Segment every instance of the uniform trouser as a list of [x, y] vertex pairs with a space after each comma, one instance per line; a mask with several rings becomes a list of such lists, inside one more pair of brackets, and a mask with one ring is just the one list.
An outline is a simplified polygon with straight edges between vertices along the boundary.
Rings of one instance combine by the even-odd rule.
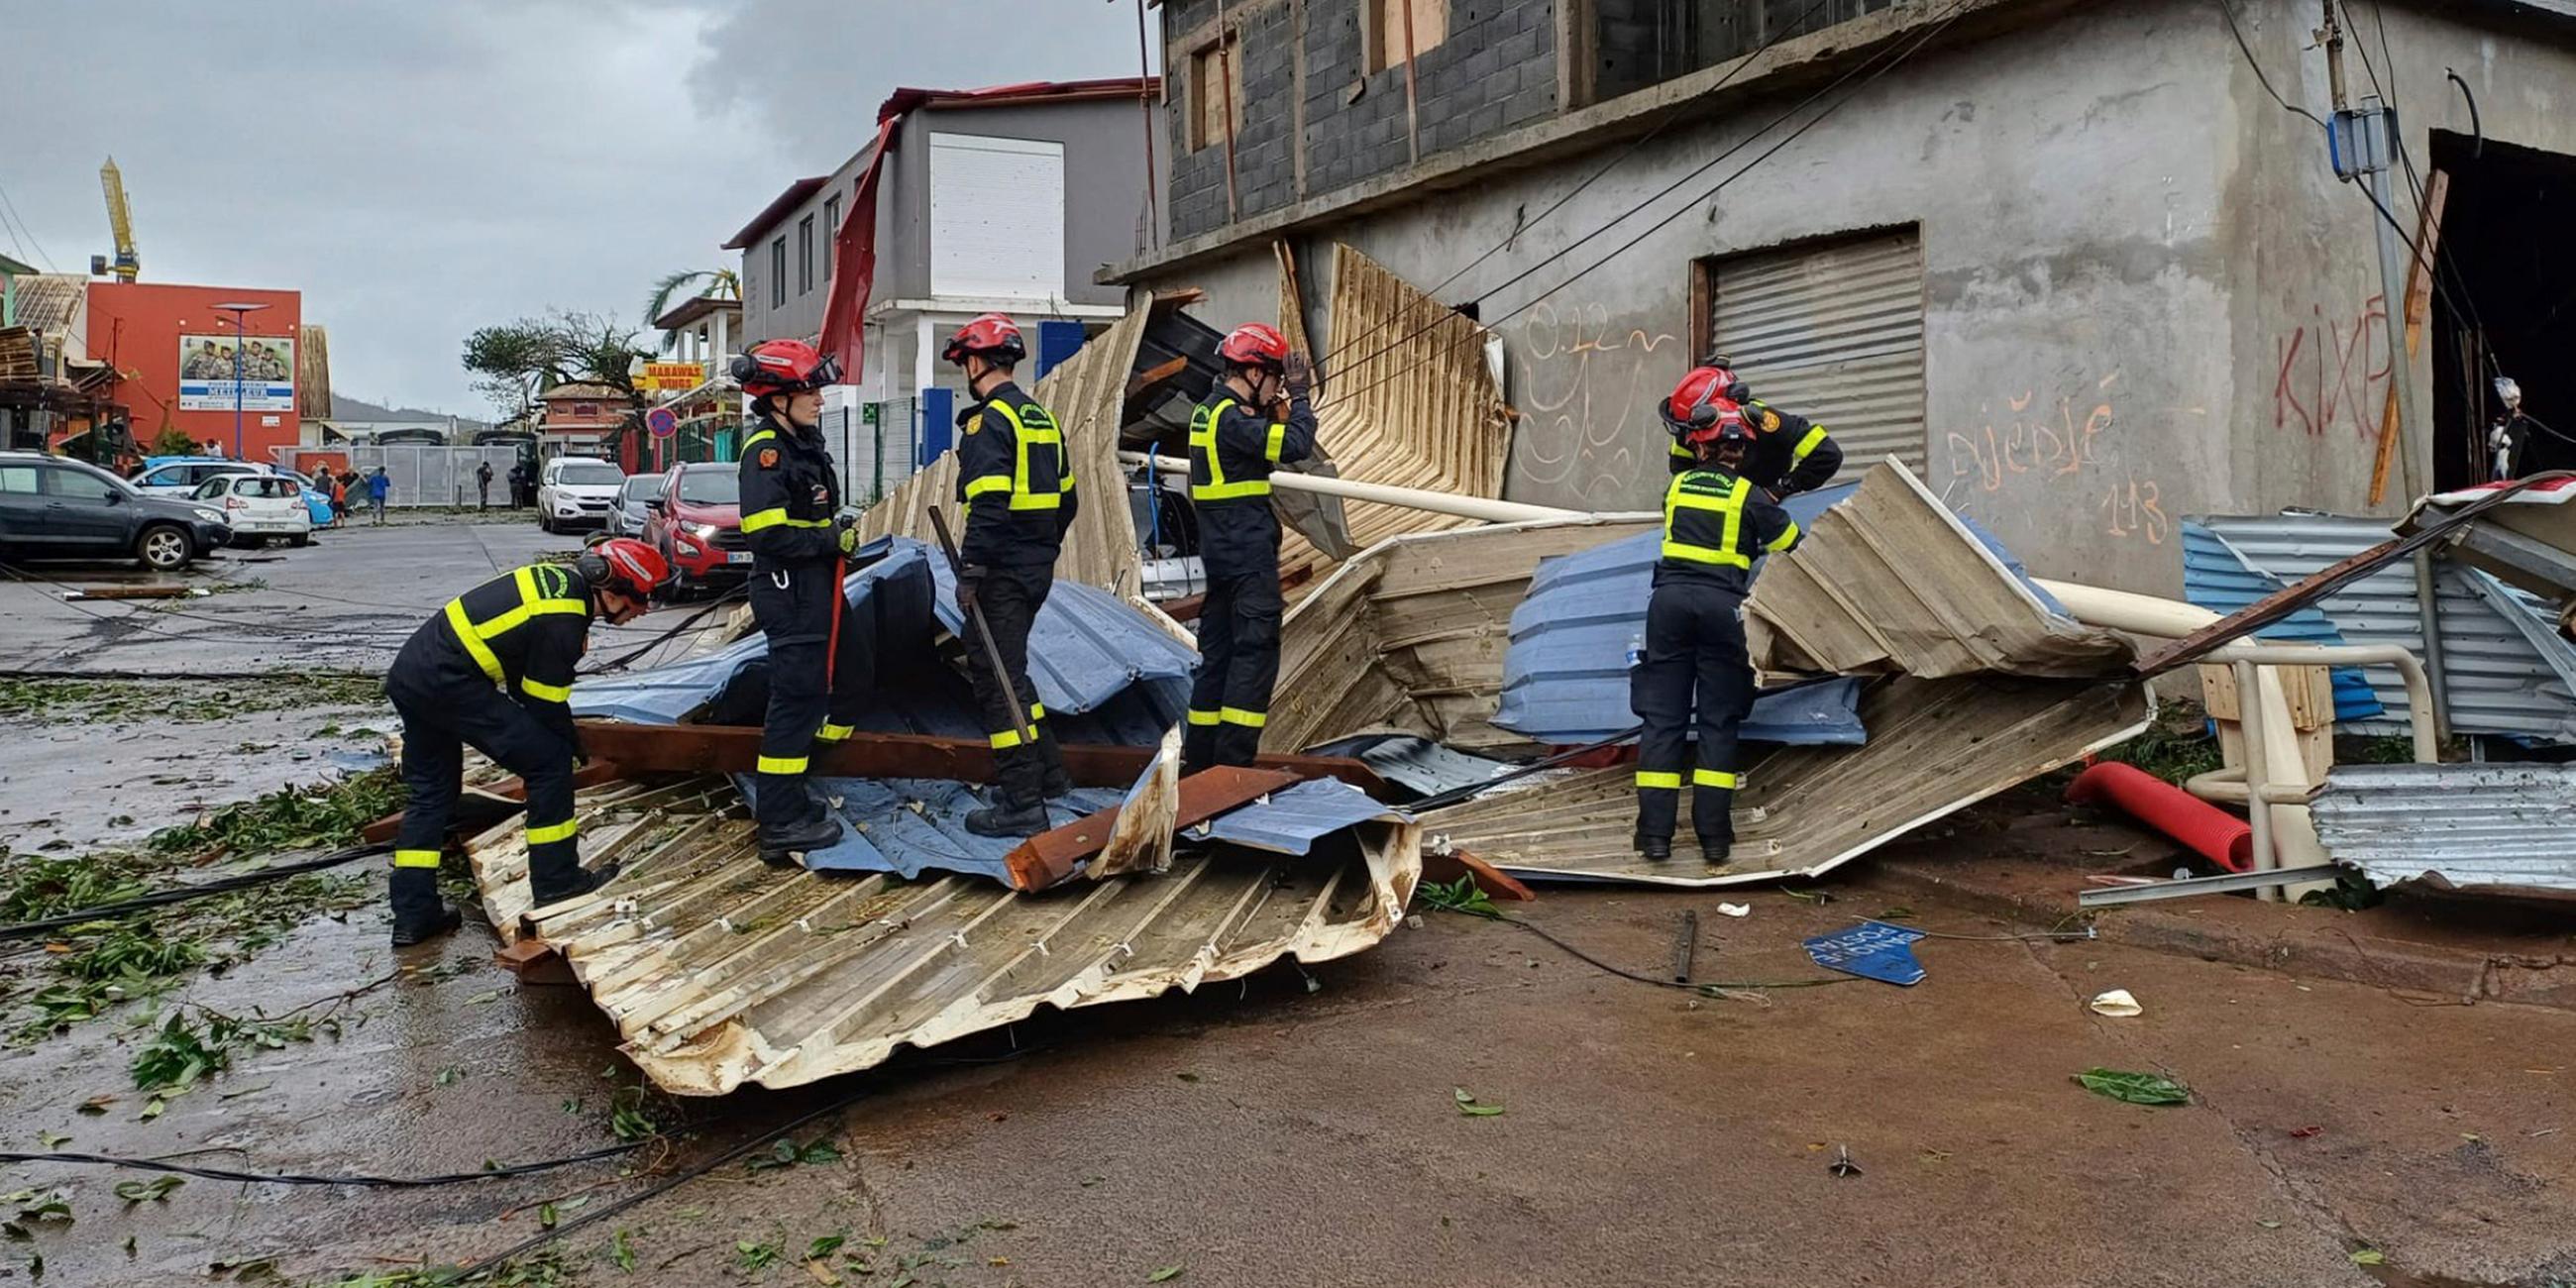
[[[1647, 614], [1644, 661], [1632, 677], [1632, 709], [1643, 723], [1637, 773], [1639, 838], [1671, 839], [1675, 830], [1680, 789], [1685, 779], [1692, 785], [1694, 830], [1702, 841], [1732, 840], [1731, 797], [1740, 780], [1736, 770], [1738, 730], [1754, 699], [1754, 678], [1739, 612], [1741, 598], [1712, 587], [1674, 579], [1654, 589]], [[1689, 744], [1696, 711], [1697, 752], [1694, 766]]]
[[[996, 759], [998, 785], [1005, 804], [1013, 808], [1041, 807], [1048, 777], [1063, 773], [1061, 755], [1026, 669], [1028, 642], [1036, 617], [1052, 590], [1052, 568], [985, 566], [974, 577], [974, 597], [1010, 680], [1010, 691], [1002, 689], [982, 642], [969, 637], [966, 651], [974, 695]], [[1010, 695], [1016, 693], [1034, 740], [1024, 735], [1011, 709]], [[974, 631], [971, 611], [966, 629]]]
[[405, 681], [398, 670], [386, 686], [403, 726], [400, 768], [408, 794], [396, 841], [390, 898], [398, 921], [419, 921], [438, 915], [437, 868], [461, 790], [462, 748], [470, 744], [522, 779], [526, 788], [525, 826], [533, 891], [540, 905], [579, 879], [577, 828], [574, 813], [575, 750], [563, 737], [484, 680]]
[[1278, 672], [1282, 602], [1277, 564], [1273, 562], [1253, 571], [1212, 575], [1198, 620], [1200, 660], [1194, 675], [1183, 755], [1184, 766], [1192, 771], [1220, 765], [1250, 766], [1255, 762]]
[[769, 694], [754, 782], [755, 816], [762, 828], [773, 831], [805, 825], [821, 817], [825, 806], [805, 787], [813, 746], [849, 739], [874, 677], [867, 633], [845, 618], [841, 623], [834, 655], [833, 613], [841, 592], [834, 579], [835, 563], [800, 567], [784, 573], [755, 572], [750, 583], [750, 605], [766, 639]]

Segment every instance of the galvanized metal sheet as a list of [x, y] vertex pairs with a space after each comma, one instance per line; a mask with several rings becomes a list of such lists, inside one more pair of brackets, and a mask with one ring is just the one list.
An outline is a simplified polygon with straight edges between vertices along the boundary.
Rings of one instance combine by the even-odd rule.
[[[2544, 635], [2538, 642], [2483, 589], [2485, 574], [2437, 560], [2436, 581], [2452, 729], [2458, 732], [2510, 736], [2546, 743], [2576, 743], [2576, 645]], [[2326, 515], [2287, 514], [2267, 517], [2212, 517], [2199, 520], [2228, 542], [2256, 570], [2291, 583], [2390, 538], [2385, 520]], [[2424, 655], [2412, 564], [2402, 561], [2354, 581], [2318, 604], [2348, 643], [2395, 644]], [[2403, 733], [2407, 699], [2395, 668], [2380, 666], [2363, 670], [2388, 715], [2353, 726], [2364, 733]]]
[[2456, 888], [2531, 890], [2576, 893], [2576, 767], [2532, 764], [2336, 765], [2310, 808], [2320, 837], [2330, 856], [2382, 884], [2424, 879]]
[[1387, 783], [1423, 798], [1486, 782], [1515, 768], [1511, 762], [1463, 752], [1410, 733], [1360, 734], [1312, 747], [1311, 754], [1355, 758], [1368, 765]]
[[[2232, 546], [2202, 523], [2186, 520], [2182, 525], [2186, 598], [2192, 604], [2227, 616], [2285, 588], [2279, 579], [2254, 570]], [[2347, 642], [2321, 610], [2310, 605], [2255, 633], [2259, 639], [2319, 645], [2341, 645]], [[2331, 674], [2337, 721], [2352, 722], [2379, 717], [2384, 710], [2359, 667], [2334, 667]]]
[[[626, 1051], [659, 1087], [678, 1094], [719, 1095], [746, 1083], [785, 1088], [876, 1065], [905, 1046], [924, 1047], [1013, 1022], [1047, 1006], [1070, 1008], [1143, 998], [1245, 975], [1285, 957], [1315, 963], [1368, 949], [1393, 929], [1420, 876], [1419, 830], [1409, 823], [1364, 824], [1352, 854], [1296, 860], [1227, 846], [1176, 858], [1168, 875], [1119, 877], [1025, 895], [973, 876], [924, 880], [772, 870], [760, 863], [739, 798], [720, 777], [663, 786], [623, 783], [585, 796], [580, 811], [587, 851], [625, 861], [620, 875], [592, 896], [551, 907], [536, 927], [617, 1026]], [[468, 852], [495, 924], [514, 925], [526, 908], [526, 860], [515, 823], [477, 839]]]
[[1918, 236], [1908, 230], [1853, 240], [1732, 257], [1715, 263], [1710, 282], [1713, 346], [1732, 360], [1759, 399], [1826, 424], [1845, 453], [1845, 475], [1855, 475], [1880, 458], [1893, 454], [1918, 471], [1925, 465], [1927, 446], [1924, 400], [1922, 264]]
[[[892, 872], [912, 879], [931, 871], [983, 876], [1006, 885], [1012, 884], [1006, 858], [1019, 839], [982, 837], [965, 828], [965, 816], [987, 804], [969, 785], [948, 780], [827, 778], [810, 779], [807, 785], [844, 824], [843, 839], [835, 845], [806, 853], [803, 866], [819, 872]], [[1118, 790], [1081, 789], [1046, 805], [1050, 826], [1060, 826], [1122, 801]], [[757, 804], [756, 778], [748, 774], [732, 776], [746, 803]]]
[[1220, 841], [1273, 853], [1301, 856], [1310, 853], [1317, 842], [1334, 833], [1369, 822], [1399, 822], [1405, 818], [1351, 785], [1332, 778], [1306, 781], [1221, 815], [1189, 831], [1191, 839]]

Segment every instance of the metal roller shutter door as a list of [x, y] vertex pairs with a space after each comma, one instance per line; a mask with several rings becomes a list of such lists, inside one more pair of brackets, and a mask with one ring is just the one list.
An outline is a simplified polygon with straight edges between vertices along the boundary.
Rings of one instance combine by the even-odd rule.
[[1918, 473], [1924, 471], [1927, 441], [1924, 410], [1922, 274], [1918, 235], [1909, 231], [1815, 246], [1715, 260], [1710, 275], [1713, 349], [1732, 358], [1758, 398], [1826, 425], [1845, 452], [1844, 478], [1853, 477], [1882, 456], [1895, 455]]

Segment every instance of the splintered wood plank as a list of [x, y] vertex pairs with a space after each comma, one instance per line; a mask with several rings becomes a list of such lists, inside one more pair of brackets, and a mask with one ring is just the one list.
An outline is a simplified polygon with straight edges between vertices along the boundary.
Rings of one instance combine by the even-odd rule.
[[[1024, 891], [1045, 889], [1071, 876], [1079, 860], [1100, 852], [1109, 842], [1123, 806], [1111, 806], [1024, 841], [1006, 857], [1015, 887]], [[1189, 775], [1179, 781], [1179, 805], [1171, 826], [1176, 832], [1304, 780], [1300, 774], [1284, 770], [1219, 767]]]

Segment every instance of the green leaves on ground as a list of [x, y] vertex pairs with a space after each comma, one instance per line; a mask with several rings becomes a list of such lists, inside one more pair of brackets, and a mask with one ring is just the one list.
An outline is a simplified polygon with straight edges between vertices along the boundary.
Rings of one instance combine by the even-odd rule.
[[791, 1140], [783, 1139], [775, 1142], [769, 1154], [752, 1158], [747, 1165], [749, 1171], [757, 1172], [794, 1166], [800, 1164], [822, 1164], [837, 1161], [841, 1156], [839, 1151], [824, 1138], [818, 1138], [812, 1142], [800, 1147]]
[[1486, 893], [1474, 883], [1472, 877], [1460, 877], [1456, 881], [1447, 883], [1424, 881], [1417, 886], [1416, 896], [1434, 908], [1500, 920], [1504, 915]]
[[2094, 1093], [2133, 1104], [2148, 1105], [2181, 1105], [2190, 1103], [2191, 1093], [2184, 1084], [2160, 1074], [2094, 1068], [2071, 1076], [2076, 1081]]
[[1454, 1088], [1453, 1101], [1461, 1115], [1473, 1117], [1489, 1117], [1502, 1115], [1506, 1110], [1499, 1104], [1480, 1103], [1477, 1097], [1464, 1088]]
[[[138, 1090], [163, 1092], [156, 1100], [187, 1091], [201, 1078], [229, 1068], [236, 1053], [250, 1049], [282, 1049], [290, 1043], [313, 1041], [317, 1033], [338, 1037], [342, 1027], [333, 1008], [317, 1016], [287, 1015], [274, 1019], [234, 1016], [197, 1005], [174, 1011], [129, 1066]], [[191, 1022], [190, 1012], [203, 1019], [202, 1025]], [[157, 1116], [157, 1111], [147, 1110], [147, 1116]]]
[[1184, 1274], [1184, 1265], [1175, 1264], [1154, 1269], [1146, 1278], [1147, 1283], [1160, 1283], [1170, 1281]]
[[741, 1240], [736, 1242], [736, 1264], [743, 1269], [756, 1271], [767, 1267], [776, 1262], [782, 1254], [782, 1247], [776, 1242], [759, 1242]]
[[620, 1142], [633, 1143], [658, 1135], [660, 1131], [658, 1124], [646, 1111], [648, 1107], [648, 1094], [644, 1086], [638, 1084], [617, 1090], [613, 1095], [610, 1122], [611, 1131]]
[[623, 1273], [632, 1274], [636, 1264], [636, 1257], [630, 1242], [629, 1231], [620, 1227], [613, 1234], [610, 1246], [610, 1260]]
[[404, 789], [389, 767], [347, 777], [321, 790], [289, 788], [246, 802], [224, 806], [196, 822], [155, 831], [146, 844], [155, 854], [195, 854], [216, 852], [254, 854], [302, 848], [332, 849], [354, 844], [366, 824], [401, 807]]
[[[218, 686], [159, 680], [94, 680], [63, 678], [0, 679], [0, 718], [23, 724], [156, 722], [185, 724], [229, 720], [251, 712], [308, 711], [325, 707], [381, 707], [385, 699], [379, 677], [327, 671], [282, 674], [273, 678]], [[220, 582], [206, 587], [214, 593], [264, 589], [265, 582], [255, 578], [245, 582]], [[186, 599], [159, 604], [149, 611], [178, 611]]]
[[2375, 1249], [2364, 1248], [2350, 1252], [2350, 1259], [2353, 1264], [2360, 1266], [2377, 1266], [2384, 1265], [2386, 1260], [2384, 1253]]
[[166, 1175], [147, 1180], [130, 1180], [117, 1183], [112, 1187], [114, 1195], [131, 1205], [149, 1201], [159, 1201], [184, 1184], [184, 1178]]

